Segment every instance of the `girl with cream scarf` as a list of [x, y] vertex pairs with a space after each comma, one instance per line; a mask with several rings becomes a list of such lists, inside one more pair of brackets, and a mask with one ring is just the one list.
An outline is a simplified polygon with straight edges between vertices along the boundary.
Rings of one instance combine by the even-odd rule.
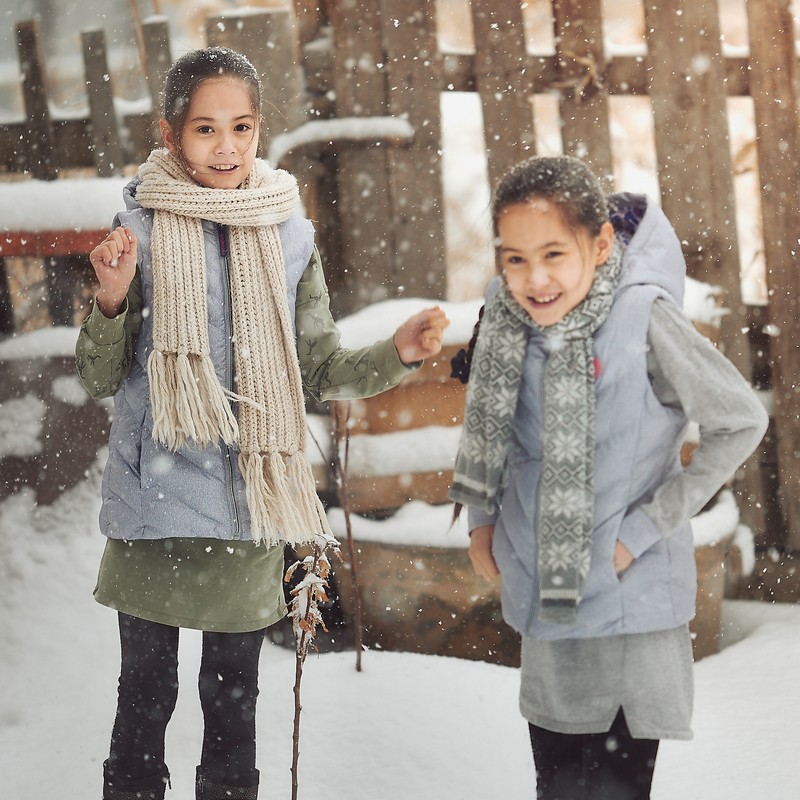
[[169, 776], [164, 753], [164, 733], [177, 696], [177, 641], [181, 626], [204, 631], [199, 684], [205, 727], [195, 786], [198, 800], [220, 797], [257, 798], [259, 773], [255, 766], [255, 707], [259, 650], [266, 627], [284, 616], [282, 569], [284, 543], [305, 544], [330, 535], [305, 452], [304, 387], [321, 398], [365, 396], [394, 386], [414, 364], [439, 352], [447, 318], [439, 308], [426, 309], [399, 327], [393, 338], [356, 352], [340, 348], [310, 223], [301, 216], [296, 178], [256, 158], [261, 102], [259, 79], [248, 59], [223, 47], [190, 52], [175, 63], [167, 76], [161, 125], [164, 149], [155, 149], [128, 188], [128, 208], [90, 256], [100, 286], [92, 313], [83, 325], [77, 349], [78, 374], [92, 396], [114, 395], [116, 412], [103, 488], [102, 529], [108, 538], [94, 597], [118, 611], [123, 655], [117, 713], [104, 772], [103, 800], [163, 799]]

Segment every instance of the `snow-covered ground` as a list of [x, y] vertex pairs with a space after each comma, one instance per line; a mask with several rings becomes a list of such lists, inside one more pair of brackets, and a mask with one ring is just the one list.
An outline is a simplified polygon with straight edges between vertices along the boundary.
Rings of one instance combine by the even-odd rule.
[[[114, 713], [119, 654], [115, 613], [93, 602], [92, 591], [103, 542], [97, 528], [102, 450], [85, 479], [50, 506], [38, 505], [30, 487], [0, 502], [0, 765], [0, 797], [24, 800], [100, 798], [100, 775]], [[532, 797], [535, 779], [525, 725], [517, 711], [517, 671], [510, 668], [431, 655], [370, 651], [363, 656], [364, 672], [357, 674], [352, 652], [310, 655], [304, 673], [299, 797], [400, 800], [412, 797], [452, 800], [521, 800]], [[652, 792], [654, 800], [780, 800], [796, 796], [795, 751], [800, 735], [800, 717], [794, 712], [800, 702], [800, 607], [727, 601], [722, 652], [696, 664], [695, 740], [663, 743]], [[289, 798], [293, 707], [294, 653], [267, 642], [263, 651], [259, 724], [259, 760], [265, 797]], [[174, 780], [170, 800], [190, 800], [201, 738], [201, 717], [196, 691], [200, 635], [186, 630], [180, 644], [182, 692], [168, 735], [168, 762]], [[0, 404], [0, 454], [35, 455], [41, 443], [41, 403], [33, 399]], [[0, 360], [64, 355], [73, 348], [74, 332], [50, 328], [0, 343]], [[395, 538], [402, 524], [441, 546], [448, 515], [410, 503], [392, 523]], [[719, 527], [730, 527], [731, 510], [722, 502], [717, 517], [696, 518], [696, 537], [705, 540]], [[83, 401], [73, 379], [64, 375], [53, 382], [52, 397], [73, 405]], [[362, 539], [380, 535], [367, 525], [356, 526]], [[450, 541], [465, 543], [465, 533], [451, 532]], [[347, 335], [359, 338], [360, 317]]]
[[[0, 772], [3, 798], [79, 800], [100, 796], [100, 774], [114, 712], [118, 653], [115, 613], [93, 602], [92, 591], [103, 540], [96, 528], [98, 471], [50, 507], [37, 507], [27, 491], [0, 503], [0, 542], [4, 555], [0, 574]], [[516, 709], [517, 671], [511, 668], [436, 656], [370, 651], [363, 656], [364, 671], [357, 674], [352, 652], [309, 656], [303, 682], [300, 776], [300, 797], [401, 800], [413, 797], [452, 800], [522, 800], [532, 797], [535, 778], [524, 724]], [[800, 737], [800, 719], [794, 711], [800, 703], [800, 607], [727, 601], [723, 651], [696, 664], [696, 705], [693, 742], [664, 742], [656, 768], [653, 800], [779, 800], [796, 796], [796, 743]], [[258, 728], [263, 797], [289, 798], [294, 666], [293, 653], [267, 642], [262, 657]], [[201, 741], [201, 717], [196, 691], [200, 635], [184, 630], [180, 650], [182, 690], [168, 736], [168, 761], [172, 774], [171, 800], [189, 800]]]

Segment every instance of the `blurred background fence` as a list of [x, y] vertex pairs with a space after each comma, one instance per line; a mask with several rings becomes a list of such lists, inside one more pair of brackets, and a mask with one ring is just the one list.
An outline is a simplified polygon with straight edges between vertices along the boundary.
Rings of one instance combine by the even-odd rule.
[[[324, 254], [335, 314], [341, 315], [378, 300], [402, 296], [460, 299], [458, 277], [448, 267], [442, 108], [447, 96], [463, 93], [479, 98], [485, 159], [484, 194], [510, 164], [543, 150], [543, 131], [548, 124], [560, 150], [586, 159], [610, 189], [630, 189], [620, 181], [626, 128], [637, 130], [628, 100], [643, 101], [652, 139], [658, 200], [678, 230], [692, 277], [720, 287], [725, 308], [719, 345], [747, 377], [774, 400], [773, 424], [762, 448], [746, 465], [737, 484], [742, 514], [762, 545], [800, 551], [800, 315], [798, 311], [798, 85], [794, 22], [791, 0], [748, 0], [740, 10], [746, 18], [747, 47], [724, 48], [719, 19], [731, 0], [685, 0], [640, 6], [642, 41], [625, 48], [610, 48], [604, 34], [615, 3], [610, 0], [326, 0], [299, 0], [273, 8], [228, 9], [204, 19], [204, 42], [234, 47], [248, 55], [262, 75], [266, 100], [261, 153], [297, 175]], [[130, 174], [156, 143], [158, 98], [165, 73], [175, 56], [169, 20], [163, 15], [135, 16], [138, 54], [126, 67], [139, 72], [147, 93], [135, 103], [116, 96], [105, 31], [96, 29], [81, 33], [86, 112], [59, 116], [49, 95], [48, 70], [36, 17], [15, 22], [21, 118], [0, 123], [0, 179], [50, 182], [69, 177], [110, 177]], [[0, 220], [0, 335], [11, 335], [17, 326], [16, 301], [6, 268], [14, 258], [43, 257], [50, 323], [71, 325], [81, 317], [92, 284], [85, 257], [99, 231], [2, 225]], [[438, 17], [456, 4], [470, 36], [469, 47], [443, 46]], [[753, 135], [739, 151], [732, 147], [731, 103], [745, 100], [752, 115]], [[762, 297], [743, 296], [742, 274], [755, 260], [763, 265]], [[757, 230], [757, 245], [744, 257], [742, 219]], [[736, 176], [746, 170], [756, 177], [745, 196], [735, 188]], [[481, 286], [492, 267], [489, 256], [475, 285]]]

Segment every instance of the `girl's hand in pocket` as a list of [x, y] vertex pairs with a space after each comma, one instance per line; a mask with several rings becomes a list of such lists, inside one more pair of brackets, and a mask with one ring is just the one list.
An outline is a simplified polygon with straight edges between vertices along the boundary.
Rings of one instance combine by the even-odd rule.
[[618, 540], [615, 545], [614, 555], [613, 559], [614, 565], [617, 575], [620, 575], [628, 569], [635, 559], [628, 549]]
[[494, 531], [494, 525], [486, 525], [475, 528], [470, 535], [470, 543], [468, 553], [474, 569], [476, 573], [486, 579], [491, 581], [498, 577], [500, 573], [492, 554], [492, 542]]

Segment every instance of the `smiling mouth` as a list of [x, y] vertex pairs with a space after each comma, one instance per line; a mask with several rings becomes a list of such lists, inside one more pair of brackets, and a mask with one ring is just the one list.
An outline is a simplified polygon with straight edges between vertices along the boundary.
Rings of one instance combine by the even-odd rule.
[[560, 294], [554, 294], [554, 295], [539, 297], [528, 296], [527, 299], [532, 306], [539, 307], [546, 307], [551, 305], [557, 301], [561, 296]]
[[221, 165], [211, 165], [210, 168], [214, 171], [225, 174], [231, 173], [235, 171], [239, 168], [239, 165], [233, 164], [225, 164]]

